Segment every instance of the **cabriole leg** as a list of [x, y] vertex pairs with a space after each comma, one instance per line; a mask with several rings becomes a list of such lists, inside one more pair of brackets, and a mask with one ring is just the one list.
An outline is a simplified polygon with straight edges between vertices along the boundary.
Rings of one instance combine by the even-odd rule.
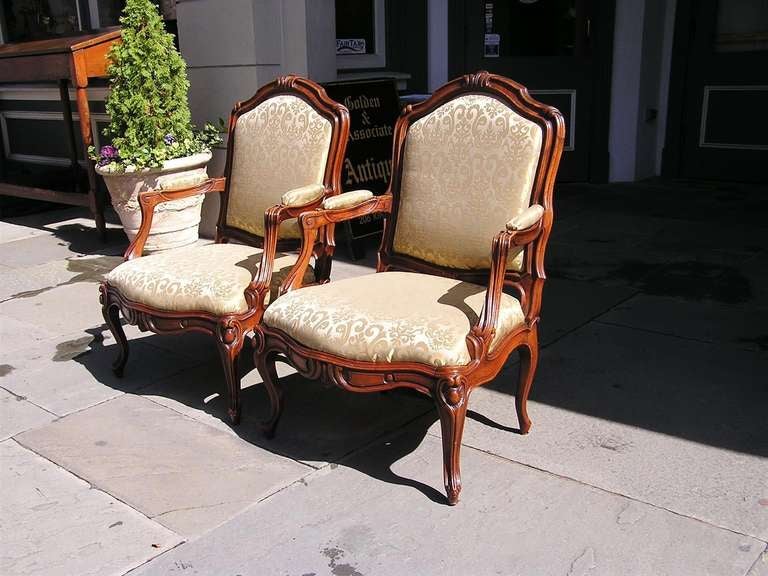
[[273, 438], [282, 412], [282, 408], [283, 400], [282, 391], [279, 386], [279, 380], [276, 369], [275, 360], [275, 355], [267, 353], [258, 353], [256, 356], [256, 367], [262, 379], [268, 393], [270, 401], [270, 414], [268, 419], [260, 424], [264, 434], [267, 438]]
[[228, 330], [224, 330], [219, 338], [217, 343], [224, 370], [228, 397], [228, 413], [230, 420], [233, 425], [239, 424], [241, 415], [240, 396], [240, 378], [238, 368], [238, 358], [243, 344], [241, 336], [232, 338]]
[[122, 377], [124, 369], [128, 359], [129, 353], [129, 345], [122, 326], [119, 315], [119, 306], [110, 301], [106, 288], [102, 287], [101, 291], [102, 311], [104, 320], [118, 345], [118, 355], [112, 366], [113, 371], [117, 377]]
[[531, 421], [528, 415], [527, 408], [527, 402], [537, 367], [539, 350], [538, 346], [537, 327], [531, 331], [527, 342], [519, 348], [520, 358], [519, 379], [517, 392], [515, 400], [516, 408], [521, 434], [527, 434], [531, 426]]
[[461, 443], [468, 402], [467, 387], [463, 378], [457, 376], [438, 381], [434, 396], [441, 424], [443, 455], [444, 483], [449, 505], [454, 505], [458, 503], [461, 489], [460, 457]]

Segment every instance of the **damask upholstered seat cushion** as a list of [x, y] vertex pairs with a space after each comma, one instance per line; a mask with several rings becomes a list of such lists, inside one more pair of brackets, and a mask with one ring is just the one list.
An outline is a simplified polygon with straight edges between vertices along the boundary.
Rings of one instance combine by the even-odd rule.
[[[127, 299], [157, 309], [167, 311], [203, 311], [218, 315], [245, 312], [248, 308], [244, 296], [244, 290], [253, 279], [260, 265], [262, 249], [236, 244], [211, 244], [187, 247], [142, 257], [122, 263], [107, 275], [106, 280]], [[275, 261], [270, 297], [275, 298], [280, 284], [289, 272], [296, 260], [296, 255], [278, 254]], [[314, 278], [309, 268], [303, 281], [311, 282]]]
[[[263, 320], [266, 325], [281, 330], [306, 347], [349, 359], [376, 362], [416, 362], [437, 366], [465, 365], [471, 362], [465, 338], [478, 319], [484, 303], [486, 287], [437, 276], [406, 272], [383, 272], [338, 281], [320, 286], [312, 286], [289, 292], [275, 301], [266, 311]], [[503, 293], [494, 345], [525, 321], [518, 299]]]

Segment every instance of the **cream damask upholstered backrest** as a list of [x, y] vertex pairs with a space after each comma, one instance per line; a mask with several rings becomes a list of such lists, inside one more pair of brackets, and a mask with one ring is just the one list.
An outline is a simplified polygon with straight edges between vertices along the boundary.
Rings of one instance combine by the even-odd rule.
[[[264, 213], [266, 209], [280, 203], [282, 195], [289, 190], [310, 184], [322, 184], [332, 135], [332, 124], [302, 99], [293, 95], [281, 94], [266, 100], [238, 118], [234, 133], [235, 137], [230, 178], [226, 224], [260, 236], [264, 236]], [[281, 223], [280, 238], [299, 238], [300, 234], [295, 219]]]
[[[542, 131], [540, 126], [518, 114], [502, 102], [490, 96], [479, 94], [466, 94], [455, 98], [413, 123], [408, 130], [404, 153], [399, 206], [394, 238], [394, 251], [435, 264], [458, 269], [489, 269], [492, 240], [497, 233], [505, 228], [505, 223], [528, 207], [542, 143]], [[509, 269], [521, 270], [523, 255], [510, 253]]]

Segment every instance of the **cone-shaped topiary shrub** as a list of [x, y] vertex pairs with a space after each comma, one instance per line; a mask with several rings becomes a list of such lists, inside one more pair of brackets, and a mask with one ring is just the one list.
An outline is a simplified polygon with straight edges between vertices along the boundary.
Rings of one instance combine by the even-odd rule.
[[91, 156], [101, 166], [118, 172], [160, 167], [164, 161], [206, 151], [220, 140], [218, 129], [209, 123], [199, 132], [193, 126], [187, 99], [189, 87], [184, 60], [175, 48], [173, 36], [165, 31], [163, 22], [157, 8], [151, 0], [128, 0], [119, 22], [122, 26], [122, 42], [113, 46], [109, 53], [110, 65], [108, 69], [110, 90], [105, 106], [112, 120], [103, 134], [111, 139], [111, 145], [102, 147], [98, 154], [92, 149]]

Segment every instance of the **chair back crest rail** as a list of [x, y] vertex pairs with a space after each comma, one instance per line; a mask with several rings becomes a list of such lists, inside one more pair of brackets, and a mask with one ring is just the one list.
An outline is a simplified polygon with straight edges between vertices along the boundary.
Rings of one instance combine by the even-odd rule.
[[[236, 134], [238, 123], [243, 116], [272, 99], [282, 96], [295, 97], [307, 104], [311, 110], [330, 124], [330, 140], [321, 182], [325, 189], [326, 196], [339, 194], [341, 190], [341, 169], [349, 133], [349, 113], [343, 105], [331, 99], [320, 85], [295, 75], [280, 76], [275, 82], [265, 85], [250, 99], [236, 103], [230, 115], [228, 127], [228, 139], [224, 175], [226, 180], [221, 200], [217, 225], [216, 242], [225, 242], [235, 240], [259, 247], [264, 247], [266, 239], [263, 234], [254, 233], [228, 221], [228, 210], [230, 205], [233, 180], [233, 167], [237, 146], [244, 144], [237, 141]], [[270, 219], [275, 224], [288, 218], [296, 218], [302, 211], [285, 207], [282, 211], [267, 210], [264, 216], [264, 231], [269, 229], [267, 223]], [[295, 250], [300, 244], [300, 238], [282, 238], [276, 243], [279, 250]], [[280, 202], [279, 197], [272, 203], [276, 204]]]
[[[541, 234], [524, 250], [520, 270], [506, 269], [503, 284], [516, 290], [526, 316], [530, 321], [538, 316], [545, 274], [544, 265], [545, 251], [553, 220], [553, 190], [556, 173], [564, 142], [565, 128], [563, 118], [559, 111], [532, 98], [525, 87], [507, 78], [483, 71], [458, 78], [438, 89], [428, 101], [406, 107], [395, 125], [393, 152], [392, 175], [389, 192], [393, 196], [391, 212], [385, 216], [385, 225], [379, 252], [378, 271], [400, 270], [433, 274], [479, 284], [487, 284], [490, 272], [490, 259], [493, 236], [484, 236], [489, 268], [465, 268], [442, 265], [398, 251], [395, 246], [409, 131], [416, 122], [427, 117], [445, 105], [465, 96], [480, 95], [492, 98], [519, 116], [539, 127], [541, 131], [541, 144], [531, 185], [529, 204], [540, 204], [544, 209]], [[464, 221], [463, 226], [472, 227], [472, 214], [459, 214], [457, 218]], [[455, 203], [460, 210], [462, 198], [445, 198], [445, 202]], [[506, 221], [502, 216], [493, 234], [504, 229]]]

